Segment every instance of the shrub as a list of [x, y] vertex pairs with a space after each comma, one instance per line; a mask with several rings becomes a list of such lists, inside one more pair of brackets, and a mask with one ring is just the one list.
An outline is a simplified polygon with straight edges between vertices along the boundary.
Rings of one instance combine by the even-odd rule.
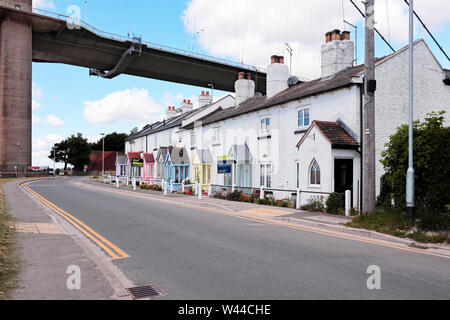
[[328, 198], [326, 202], [326, 212], [331, 214], [342, 215], [345, 213], [345, 203], [343, 198], [340, 194], [336, 193], [331, 193]]
[[227, 200], [232, 201], [238, 201], [241, 196], [241, 192], [235, 190], [234, 192], [229, 193], [226, 197]]
[[325, 207], [323, 203], [323, 197], [321, 196], [313, 196], [308, 200], [308, 204], [303, 206], [302, 205], [302, 210], [316, 212], [323, 212], [325, 211]]
[[140, 189], [148, 189], [148, 185], [143, 183], [143, 184], [140, 185]]
[[427, 209], [419, 209], [418, 214], [419, 219], [418, 220], [417, 227], [422, 230], [427, 231], [444, 231], [450, 229], [450, 214], [448, 211], [441, 214], [436, 213]]
[[355, 218], [349, 223], [347, 225], [351, 227], [362, 228], [375, 231], [382, 232], [399, 236], [398, 232], [404, 232], [408, 230], [412, 227], [412, 223], [403, 211], [398, 209], [377, 209], [374, 213], [367, 215], [368, 214], [361, 215]]
[[[428, 115], [424, 122], [416, 121], [413, 128], [414, 134], [414, 156], [415, 178], [415, 206], [427, 211], [429, 215], [442, 215], [446, 212], [445, 206], [450, 203], [450, 178], [450, 151], [450, 127], [444, 126], [444, 111], [437, 113], [433, 112]], [[402, 125], [386, 144], [386, 149], [382, 154], [382, 163], [386, 172], [385, 181], [385, 186], [390, 195], [383, 194], [380, 203], [386, 204], [386, 197], [393, 197], [396, 207], [405, 210], [406, 174], [408, 167], [408, 125]], [[426, 216], [425, 220], [429, 221], [430, 217]]]

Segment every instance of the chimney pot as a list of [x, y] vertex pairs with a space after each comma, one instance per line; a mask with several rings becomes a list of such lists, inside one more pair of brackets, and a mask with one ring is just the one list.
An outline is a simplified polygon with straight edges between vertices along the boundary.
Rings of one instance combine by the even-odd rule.
[[350, 31], [343, 31], [341, 35], [341, 40], [350, 40]]
[[209, 96], [209, 91], [208, 92], [207, 90], [206, 95]]
[[277, 55], [273, 55], [272, 57], [271, 55], [271, 64], [278, 63], [279, 61], [279, 57]]
[[332, 32], [330, 31], [331, 32], [327, 32], [325, 36], [326, 36], [326, 43], [330, 42], [332, 37]]
[[284, 56], [280, 56], [278, 57], [279, 61], [280, 64], [284, 64]]
[[240, 80], [244, 79], [245, 75], [245, 73], [243, 72], [239, 72], [238, 75], [238, 80]]
[[330, 32], [332, 33], [331, 38], [332, 41], [337, 40], [341, 40], [341, 33], [339, 29], [336, 29]]

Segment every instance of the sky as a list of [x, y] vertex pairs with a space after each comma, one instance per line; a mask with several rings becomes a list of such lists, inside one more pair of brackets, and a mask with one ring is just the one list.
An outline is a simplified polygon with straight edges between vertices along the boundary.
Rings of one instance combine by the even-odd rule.
[[[286, 49], [286, 42], [293, 48], [292, 68], [293, 74], [308, 79], [320, 78], [320, 48], [324, 41], [326, 32], [334, 29], [349, 30], [358, 47], [358, 64], [364, 61], [364, 26], [362, 17], [348, 0], [116, 0], [33, 0], [33, 6], [39, 9], [68, 15], [68, 8], [74, 5], [80, 7], [81, 19], [98, 29], [125, 36], [139, 35], [145, 41], [210, 55], [264, 68], [270, 63], [270, 56], [277, 54], [286, 56], [286, 63], [290, 64], [290, 56]], [[54, 144], [73, 134], [80, 132], [92, 142], [100, 139], [100, 133], [124, 132], [128, 133], [135, 127], [141, 128], [146, 124], [162, 119], [168, 105], [179, 106], [183, 99], [189, 99], [196, 103], [200, 92], [208, 89], [155, 80], [123, 75], [111, 80], [89, 77], [89, 69], [59, 64], [33, 63], [33, 166], [53, 166], [52, 161], [47, 157]], [[375, 25], [396, 50], [408, 44], [408, 8], [403, 0], [375, 0]], [[415, 10], [450, 56], [450, 0], [415, 0]], [[450, 68], [450, 64], [416, 20], [415, 39], [424, 38], [443, 67]], [[376, 36], [376, 56], [381, 57], [392, 51]], [[358, 36], [355, 40], [355, 29], [343, 23], [344, 19], [358, 27]], [[213, 94], [217, 99], [228, 93], [217, 91]], [[356, 4], [364, 11], [361, 1], [355, 0]]]

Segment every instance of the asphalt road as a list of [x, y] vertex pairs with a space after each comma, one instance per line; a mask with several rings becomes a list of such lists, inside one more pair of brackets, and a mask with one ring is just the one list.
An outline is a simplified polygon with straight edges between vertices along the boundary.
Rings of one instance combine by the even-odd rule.
[[[82, 221], [130, 255], [130, 258], [113, 261], [135, 285], [156, 284], [167, 293], [166, 299], [450, 299], [450, 260], [443, 258], [360, 242], [262, 223], [155, 201], [88, 189], [73, 185], [77, 178], [33, 182], [30, 187], [50, 201]], [[381, 273], [381, 290], [371, 290], [367, 289], [367, 268], [373, 265], [379, 266]]]

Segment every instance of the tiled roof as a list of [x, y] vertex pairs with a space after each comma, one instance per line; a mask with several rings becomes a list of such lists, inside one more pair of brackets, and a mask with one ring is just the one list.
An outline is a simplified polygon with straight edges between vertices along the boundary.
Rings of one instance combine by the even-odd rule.
[[197, 149], [196, 151], [200, 161], [200, 163], [206, 164], [210, 164], [214, 162], [213, 161], [210, 151], [207, 149]]
[[349, 148], [351, 149], [360, 147], [358, 143], [344, 128], [341, 124], [337, 122], [319, 121], [314, 121], [308, 130], [301, 139], [297, 145], [299, 148], [313, 127], [315, 126], [321, 131], [331, 144], [333, 148]]
[[132, 159], [141, 159], [141, 155], [140, 152], [128, 152], [128, 160], [131, 164]]
[[143, 158], [144, 156], [144, 162], [147, 163], [154, 163], [155, 161], [154, 157], [152, 153], [144, 153]]
[[[88, 168], [89, 171], [101, 171], [102, 167], [103, 151], [91, 151], [90, 155], [89, 156], [90, 162]], [[104, 154], [104, 168], [106, 171], [110, 171], [115, 170], [115, 165], [117, 152], [115, 151], [105, 151]]]
[[118, 155], [116, 159], [116, 165], [126, 165], [128, 160], [127, 155]]
[[171, 157], [170, 157], [173, 164], [189, 164], [190, 162], [189, 156], [185, 147], [182, 148], [176, 147], [172, 149], [171, 153]]

